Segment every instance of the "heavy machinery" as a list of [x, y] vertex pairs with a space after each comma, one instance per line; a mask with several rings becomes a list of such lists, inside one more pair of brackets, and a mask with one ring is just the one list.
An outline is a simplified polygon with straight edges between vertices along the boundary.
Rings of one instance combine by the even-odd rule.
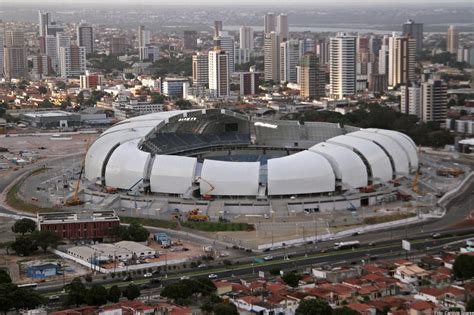
[[102, 190], [105, 192], [110, 194], [114, 194], [118, 192], [117, 188], [109, 186], [107, 186]]
[[198, 182], [200, 180], [204, 182], [210, 187], [208, 191], [207, 191], [201, 196], [203, 200], [212, 200], [215, 198], [210, 194], [215, 188], [216, 187], [209, 182], [203, 178], [199, 176], [197, 179]]
[[79, 197], [79, 193], [82, 176], [83, 172], [84, 172], [85, 162], [85, 156], [83, 161], [79, 175], [74, 192], [72, 197], [65, 202], [66, 206], [75, 206], [80, 205], [84, 203]]
[[437, 170], [437, 175], [439, 176], [443, 176], [447, 177], [451, 176], [453, 177], [457, 177], [465, 173], [464, 172], [462, 169], [458, 168], [441, 168]]
[[367, 186], [359, 188], [360, 192], [363, 193], [372, 193], [376, 191], [375, 187], [371, 185], [370, 185], [368, 186]]
[[[82, 161], [78, 179], [76, 185], [73, 195], [70, 199], [66, 200], [65, 205], [68, 206], [73, 206], [82, 205], [84, 202], [79, 198], [79, 194], [82, 177], [82, 176], [84, 172], [86, 156], [85, 154], [84, 157]], [[86, 146], [86, 152], [88, 151], [89, 147], [89, 140], [85, 140], [87, 141]]]
[[187, 215], [187, 219], [188, 221], [199, 222], [205, 222], [209, 220], [209, 218], [207, 215], [201, 214], [199, 209], [196, 208], [196, 209], [191, 210]]

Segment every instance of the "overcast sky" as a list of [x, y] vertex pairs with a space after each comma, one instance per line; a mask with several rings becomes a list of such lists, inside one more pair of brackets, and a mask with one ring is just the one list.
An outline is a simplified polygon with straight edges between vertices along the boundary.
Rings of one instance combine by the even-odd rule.
[[149, 5], [149, 4], [164, 5], [190, 5], [195, 4], [224, 5], [230, 5], [237, 6], [240, 4], [251, 5], [271, 4], [281, 6], [289, 6], [297, 4], [316, 5], [320, 5], [324, 6], [338, 4], [351, 4], [355, 5], [368, 4], [372, 5], [383, 4], [397, 5], [402, 3], [405, 4], [442, 4], [451, 5], [455, 3], [462, 4], [473, 4], [473, 0], [396, 0], [398, 1], [390, 0], [333, 0], [329, 1], [325, 0], [175, 0], [171, 1], [167, 0], [89, 0], [0, 0], [0, 10], [3, 2], [8, 4], [21, 3], [36, 4], [40, 5], [46, 3], [71, 4], [75, 4], [79, 5], [83, 3], [112, 4]]

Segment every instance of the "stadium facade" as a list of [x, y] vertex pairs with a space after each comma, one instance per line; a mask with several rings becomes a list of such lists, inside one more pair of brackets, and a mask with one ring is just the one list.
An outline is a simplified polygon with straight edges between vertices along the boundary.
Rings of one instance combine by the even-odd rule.
[[248, 200], [264, 200], [326, 197], [347, 194], [366, 186], [386, 183], [417, 171], [418, 165], [417, 147], [409, 137], [399, 132], [379, 129], [363, 129], [329, 123], [287, 121], [252, 118], [225, 109], [204, 109], [200, 110], [162, 112], [136, 117], [120, 122], [104, 132], [89, 148], [85, 162], [85, 177], [97, 187], [113, 187], [124, 192], [132, 190], [138, 185], [150, 196], [154, 196], [201, 200], [203, 196], [221, 200], [244, 198]]

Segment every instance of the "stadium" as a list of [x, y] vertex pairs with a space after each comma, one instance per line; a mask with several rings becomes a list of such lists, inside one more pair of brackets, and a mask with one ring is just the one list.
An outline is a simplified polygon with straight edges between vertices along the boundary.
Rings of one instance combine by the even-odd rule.
[[127, 119], [106, 130], [89, 148], [85, 160], [85, 177], [91, 184], [92, 189], [112, 189], [125, 196], [132, 191], [140, 191], [140, 196], [166, 202], [167, 209], [191, 210], [196, 204], [207, 208], [207, 213], [212, 216], [222, 213], [267, 213], [273, 211], [318, 211], [354, 208], [379, 202], [395, 193], [394, 180], [416, 172], [418, 165], [417, 147], [409, 137], [399, 132], [379, 129], [363, 129], [330, 123], [275, 120], [246, 116], [226, 109], [204, 109], [200, 110], [161, 112]]

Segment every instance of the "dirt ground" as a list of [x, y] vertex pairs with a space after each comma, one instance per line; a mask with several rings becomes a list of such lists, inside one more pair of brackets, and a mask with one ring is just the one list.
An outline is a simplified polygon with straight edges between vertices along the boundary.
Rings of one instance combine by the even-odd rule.
[[[196, 258], [205, 254], [202, 247], [198, 244], [187, 241], [181, 241], [182, 245], [177, 246], [173, 246], [167, 249], [162, 248], [161, 245], [154, 241], [152, 241], [147, 245], [152, 248], [157, 252], [161, 254], [159, 258], [149, 258], [145, 260], [147, 263], [158, 262], [163, 262], [176, 259], [190, 259]], [[114, 268], [114, 262], [106, 264], [101, 265], [101, 267], [110, 269]], [[187, 248], [189, 251], [183, 251], [182, 248]]]

